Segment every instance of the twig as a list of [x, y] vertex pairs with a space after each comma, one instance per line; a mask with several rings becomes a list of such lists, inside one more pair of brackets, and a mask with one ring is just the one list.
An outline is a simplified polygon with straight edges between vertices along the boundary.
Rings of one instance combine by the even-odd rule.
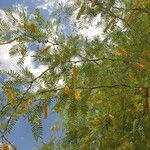
[[[0, 137], [1, 138], [3, 138], [6, 142], [10, 144], [13, 149], [16, 150], [16, 149], [12, 143], [3, 135]], [[2, 134], [4, 133], [0, 130], [0, 133]]]
[[11, 43], [18, 39], [20, 37], [16, 37], [18, 38], [15, 38], [11, 40], [6, 42], [0, 43], [0, 45], [3, 45]]

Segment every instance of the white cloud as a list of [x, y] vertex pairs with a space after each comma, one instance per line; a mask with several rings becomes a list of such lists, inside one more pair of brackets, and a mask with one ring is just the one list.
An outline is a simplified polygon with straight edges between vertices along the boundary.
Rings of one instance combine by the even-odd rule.
[[[9, 70], [19, 71], [20, 67], [17, 64], [17, 62], [19, 58], [19, 56], [14, 57], [10, 57], [9, 52], [9, 51], [12, 47], [12, 46], [16, 44], [16, 41], [13, 42], [9, 44], [1, 45], [0, 46], [0, 69], [8, 71]], [[27, 67], [35, 76], [37, 76], [47, 68], [46, 66], [41, 65], [36, 68], [34, 67], [33, 62], [33, 58], [31, 56], [35, 53], [30, 51], [28, 56], [26, 58], [24, 62], [23, 67]], [[4, 21], [8, 21], [6, 15], [3, 10], [0, 10], [0, 13], [1, 17]], [[13, 14], [18, 20], [20, 19], [18, 15], [14, 12]], [[23, 10], [21, 9], [21, 5], [19, 5], [15, 8], [20, 9], [19, 11]]]
[[[77, 13], [76, 11], [72, 19], [76, 22], [78, 30], [78, 33], [84, 36], [85, 37], [89, 37], [87, 38], [92, 39], [96, 36], [102, 35], [102, 28], [98, 26], [97, 27], [97, 23], [101, 20], [100, 14], [95, 17], [92, 21], [92, 23], [88, 25], [88, 28], [84, 27], [85, 24], [89, 24], [87, 23], [89, 22], [85, 23], [86, 20], [82, 19], [82, 16], [80, 20], [78, 20], [80, 21], [76, 20], [75, 16], [76, 18], [76, 13]], [[83, 28], [80, 27], [83, 26]]]
[[11, 48], [15, 43], [10, 44], [2, 45], [0, 47], [0, 69], [3, 69], [7, 71], [12, 69], [13, 70], [17, 71], [19, 69], [16, 63], [17, 63], [17, 61], [18, 57], [15, 57], [11, 58], [9, 54], [9, 51]]
[[41, 65], [35, 68], [35, 66], [33, 64], [33, 57], [32, 57], [34, 54], [34, 52], [30, 51], [24, 62], [23, 67], [27, 67], [35, 76], [41, 75], [40, 74], [47, 69], [47, 66]]
[[[11, 44], [8, 44], [0, 46], [0, 69], [8, 71], [9, 70], [19, 71], [20, 67], [17, 64], [17, 62], [19, 58], [18, 56], [16, 57], [10, 57], [9, 52], [9, 51], [11, 48], [15, 43], [15, 42]], [[30, 51], [28, 56], [26, 58], [24, 62], [23, 67], [27, 67], [35, 76], [37, 76], [45, 70], [47, 69], [47, 66], [41, 65], [35, 68], [35, 66], [33, 64], [33, 58], [31, 56], [35, 53]]]

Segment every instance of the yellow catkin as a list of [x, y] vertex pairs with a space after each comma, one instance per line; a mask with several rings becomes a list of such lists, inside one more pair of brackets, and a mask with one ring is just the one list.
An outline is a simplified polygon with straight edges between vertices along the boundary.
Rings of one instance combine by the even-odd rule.
[[27, 104], [30, 105], [32, 104], [32, 99], [30, 97], [27, 101]]
[[[132, 9], [130, 12], [129, 16], [125, 19], [125, 26], [129, 25], [129, 24], [133, 17], [136, 11], [136, 9]], [[138, 8], [140, 5], [140, 1], [137, 1], [136, 6], [135, 4], [135, 8]]]
[[144, 65], [140, 63], [136, 63], [136, 65], [135, 66], [137, 70], [143, 70], [144, 69]]
[[48, 51], [51, 46], [51, 45], [48, 46], [41, 50], [44, 51], [46, 51], [44, 52]]
[[113, 20], [112, 18], [104, 29], [103, 32], [107, 32], [107, 31], [112, 25], [114, 23], [115, 19], [113, 17]]
[[47, 119], [48, 117], [48, 107], [47, 103], [44, 107], [44, 119]]
[[9, 150], [9, 148], [8, 144], [3, 144], [2, 149], [3, 150]]
[[122, 56], [127, 57], [127, 53], [125, 49], [123, 48], [118, 48], [118, 51]]
[[80, 99], [80, 91], [77, 89], [75, 89], [74, 92], [75, 100], [79, 101]]
[[30, 26], [31, 30], [31, 32], [36, 32], [37, 28], [35, 24], [35, 23], [32, 22]]
[[68, 86], [65, 86], [64, 89], [64, 94], [69, 94], [70, 90]]
[[79, 19], [83, 13], [86, 7], [86, 4], [84, 3], [82, 3], [78, 13], [76, 19]]
[[73, 67], [73, 78], [74, 84], [77, 80], [78, 76], [78, 71], [76, 63]]
[[13, 89], [8, 89], [7, 92], [7, 97], [9, 101], [13, 100], [14, 98], [14, 94], [12, 90]]

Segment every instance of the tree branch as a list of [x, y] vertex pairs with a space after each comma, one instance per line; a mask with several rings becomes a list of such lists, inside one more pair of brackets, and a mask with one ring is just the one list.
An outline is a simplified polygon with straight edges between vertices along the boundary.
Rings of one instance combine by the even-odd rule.
[[[90, 87], [82, 87], [80, 86], [76, 87], [77, 89], [84, 90], [91, 90], [104, 88], [113, 89], [124, 88], [139, 89], [140, 88], [145, 89], [150, 88], [150, 87], [140, 86], [141, 85], [134, 86], [136, 85], [131, 86], [133, 85], [119, 84], [116, 84], [112, 85], [102, 85]], [[55, 89], [45, 90], [44, 90], [38, 93], [39, 94], [41, 94], [49, 92], [54, 92], [59, 91], [64, 89], [62, 88], [53, 88]], [[74, 89], [74, 87], [69, 87], [70, 89]]]
[[13, 42], [19, 38], [18, 36], [17, 38], [15, 38], [9, 41], [1, 43], [0, 44], [1, 45], [9, 44]]
[[18, 98], [22, 101], [18, 101], [20, 102], [13, 108], [13, 112], [10, 116], [7, 122], [6, 127], [2, 135], [3, 135], [7, 132], [8, 128], [9, 125], [14, 115], [14, 114], [18, 108], [24, 100], [25, 97], [27, 93], [28, 93], [32, 86], [34, 82], [43, 76], [46, 72], [50, 70], [50, 68], [49, 68], [44, 71], [37, 77], [31, 81], [29, 86], [22, 96], [21, 98]]

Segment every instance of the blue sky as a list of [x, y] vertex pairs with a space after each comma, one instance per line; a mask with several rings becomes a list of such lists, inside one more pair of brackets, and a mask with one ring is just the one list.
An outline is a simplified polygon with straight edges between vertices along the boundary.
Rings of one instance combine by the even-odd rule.
[[[21, 118], [17, 123], [15, 127], [12, 131], [10, 135], [7, 135], [11, 142], [17, 145], [18, 150], [34, 150], [35, 145], [39, 144], [34, 140], [34, 139], [32, 135], [31, 128], [28, 122], [23, 118]], [[43, 0], [0, 0], [0, 9], [4, 8], [8, 8], [12, 10], [16, 5], [20, 5], [28, 9], [28, 11], [33, 12], [38, 7], [40, 8], [44, 2]], [[49, 112], [49, 116], [48, 120], [43, 120], [43, 130], [44, 128], [43, 135], [43, 141], [48, 141], [51, 136], [51, 134], [50, 127], [54, 124], [55, 120], [58, 120], [58, 115], [53, 113], [52, 113], [51, 109]], [[41, 10], [45, 17], [48, 17], [49, 12], [45, 9], [42, 8]], [[6, 60], [6, 64], [7, 64], [9, 60]]]

